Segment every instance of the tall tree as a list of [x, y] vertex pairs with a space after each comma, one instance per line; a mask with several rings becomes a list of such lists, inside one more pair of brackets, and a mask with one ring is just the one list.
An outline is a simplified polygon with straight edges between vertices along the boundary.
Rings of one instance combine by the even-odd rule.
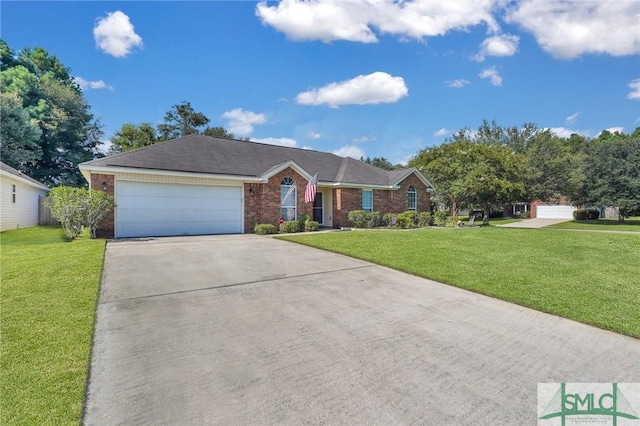
[[484, 223], [488, 224], [491, 208], [520, 199], [524, 194], [524, 184], [522, 178], [525, 167], [525, 158], [508, 148], [495, 143], [482, 143], [465, 140], [458, 140], [435, 147], [425, 148], [409, 161], [409, 165], [418, 168], [431, 179], [435, 187], [436, 197], [450, 207], [455, 221], [455, 215], [458, 208], [480, 206], [484, 211]]
[[[225, 129], [223, 127], [217, 126], [215, 127], [208, 127], [205, 129], [203, 134], [209, 136], [215, 137], [219, 137], [233, 139], [235, 138], [234, 134], [229, 132]], [[245, 139], [248, 140], [248, 138]]]
[[35, 121], [31, 119], [28, 113], [22, 106], [22, 100], [16, 93], [0, 93], [0, 142], [2, 150], [2, 161], [20, 170], [24, 170], [36, 163], [42, 156], [42, 149], [38, 143], [42, 132]]
[[[30, 49], [24, 48], [17, 56], [6, 43], [2, 41], [0, 48], [2, 63], [0, 70], [0, 91], [5, 94], [11, 94], [21, 100], [24, 113], [12, 116], [26, 120], [25, 126], [36, 125], [41, 132], [37, 141], [38, 148], [33, 147], [33, 139], [27, 138], [22, 142], [12, 141], [3, 133], [2, 148], [3, 162], [6, 158], [8, 164], [45, 183], [52, 184], [84, 185], [84, 180], [76, 167], [78, 163], [90, 160], [100, 155], [99, 150], [101, 131], [99, 121], [95, 120], [81, 91], [71, 76], [70, 71], [57, 58], [41, 48]], [[30, 151], [39, 153], [26, 160], [23, 154]]]
[[158, 136], [155, 129], [152, 124], [144, 122], [139, 125], [129, 123], [125, 124], [115, 133], [111, 139], [112, 144], [110, 150], [111, 153], [118, 153], [140, 148], [154, 144], [159, 140]]
[[192, 134], [203, 134], [205, 126], [211, 121], [202, 113], [195, 111], [189, 102], [185, 101], [180, 104], [174, 105], [171, 110], [166, 113], [164, 119], [164, 123], [158, 125], [158, 130], [160, 134], [160, 141], [178, 138]]
[[630, 134], [603, 132], [597, 140], [590, 147], [585, 169], [586, 181], [585, 180], [586, 202], [596, 206], [613, 206], [619, 208], [619, 220], [623, 220], [629, 214], [640, 211], [640, 127]]

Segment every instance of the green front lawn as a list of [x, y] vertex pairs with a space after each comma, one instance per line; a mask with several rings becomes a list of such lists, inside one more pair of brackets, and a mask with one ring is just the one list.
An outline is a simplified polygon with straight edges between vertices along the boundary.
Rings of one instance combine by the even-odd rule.
[[634, 235], [594, 233], [561, 232], [542, 230], [484, 227], [463, 229], [428, 229], [405, 232], [362, 231], [291, 235], [280, 238], [347, 255], [536, 309], [640, 338], [640, 238]]
[[105, 240], [91, 240], [85, 235], [72, 242], [66, 242], [61, 227], [34, 227], [18, 230], [6, 231], [0, 234], [1, 250], [0, 254], [2, 290], [1, 295], [1, 337], [0, 356], [1, 384], [0, 411], [3, 424], [78, 424], [80, 421], [87, 375], [96, 303], [102, 268]]
[[623, 222], [620, 222], [616, 220], [608, 219], [577, 221], [569, 221], [547, 226], [547, 228], [562, 229], [577, 229], [592, 230], [615, 231], [633, 231], [640, 232], [640, 219], [634, 219], [628, 219]]

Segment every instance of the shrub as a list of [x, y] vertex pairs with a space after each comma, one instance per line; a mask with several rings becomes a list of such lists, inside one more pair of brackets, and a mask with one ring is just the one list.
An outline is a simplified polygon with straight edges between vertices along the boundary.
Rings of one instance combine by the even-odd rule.
[[415, 227], [417, 223], [417, 215], [415, 211], [406, 211], [397, 215], [397, 227], [404, 229]]
[[83, 227], [83, 207], [86, 189], [64, 186], [53, 188], [50, 192], [51, 201], [50, 206], [52, 216], [58, 220], [62, 226], [65, 234], [68, 239], [73, 239], [82, 233]]
[[353, 227], [358, 228], [365, 228], [367, 221], [367, 212], [363, 210], [355, 210], [348, 212], [348, 221], [352, 223]]
[[432, 226], [433, 224], [433, 215], [429, 212], [419, 212], [417, 216], [417, 226], [419, 227], [423, 227]]
[[305, 223], [310, 220], [310, 216], [305, 214], [302, 214], [298, 219], [298, 230], [302, 232], [305, 228]]
[[578, 209], [573, 212], [573, 216], [575, 220], [598, 220], [600, 215], [599, 211], [596, 209]]
[[256, 224], [254, 228], [254, 232], [259, 235], [263, 235], [274, 234], [277, 232], [277, 228], [272, 224]]
[[447, 210], [439, 210], [434, 213], [433, 218], [434, 225], [439, 226], [446, 226], [446, 224], [450, 221], [450, 217]]
[[531, 216], [531, 212], [529, 211], [525, 211], [524, 213], [523, 211], [522, 217], [525, 219], [529, 219]]
[[575, 220], [588, 220], [588, 213], [586, 210], [578, 209], [573, 212], [573, 216]]
[[294, 221], [286, 221], [280, 224], [279, 229], [280, 233], [294, 233], [299, 231], [299, 225], [298, 221], [292, 220]]
[[383, 226], [392, 227], [396, 227], [397, 223], [397, 215], [393, 213], [387, 213], [383, 215], [382, 220], [382, 224]]
[[369, 228], [373, 228], [380, 227], [382, 224], [382, 220], [379, 212], [368, 212], [367, 214], [366, 227]]
[[596, 209], [589, 209], [585, 211], [587, 211], [587, 214], [588, 220], [598, 220], [600, 215], [600, 212]]
[[89, 227], [91, 238], [96, 238], [96, 230], [98, 225], [115, 206], [113, 197], [104, 192], [94, 190], [90, 191], [86, 189], [64, 186], [59, 186], [50, 191], [51, 202], [49, 205], [53, 217], [57, 219], [61, 224], [65, 234], [69, 239], [73, 239], [81, 234], [84, 226]]
[[84, 200], [83, 219], [83, 224], [89, 228], [91, 238], [96, 238], [96, 231], [99, 224], [106, 216], [110, 212], [115, 208], [114, 198], [105, 192], [93, 190], [94, 191], [88, 191], [88, 193]]
[[319, 229], [319, 222], [310, 220], [305, 223], [305, 231], [318, 231]]

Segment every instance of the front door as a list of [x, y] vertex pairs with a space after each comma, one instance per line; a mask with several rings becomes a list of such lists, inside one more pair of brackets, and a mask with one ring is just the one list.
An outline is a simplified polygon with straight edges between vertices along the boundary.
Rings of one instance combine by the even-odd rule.
[[313, 221], [315, 221], [322, 225], [323, 221], [323, 193], [320, 192], [316, 192], [316, 196], [314, 201], [313, 204]]

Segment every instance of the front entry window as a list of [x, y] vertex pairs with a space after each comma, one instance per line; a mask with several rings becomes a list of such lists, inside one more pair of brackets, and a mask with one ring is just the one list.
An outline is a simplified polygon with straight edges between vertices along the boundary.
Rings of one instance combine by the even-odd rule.
[[296, 203], [297, 196], [296, 183], [291, 177], [287, 177], [282, 180], [281, 185], [281, 217], [285, 220], [297, 220]]

